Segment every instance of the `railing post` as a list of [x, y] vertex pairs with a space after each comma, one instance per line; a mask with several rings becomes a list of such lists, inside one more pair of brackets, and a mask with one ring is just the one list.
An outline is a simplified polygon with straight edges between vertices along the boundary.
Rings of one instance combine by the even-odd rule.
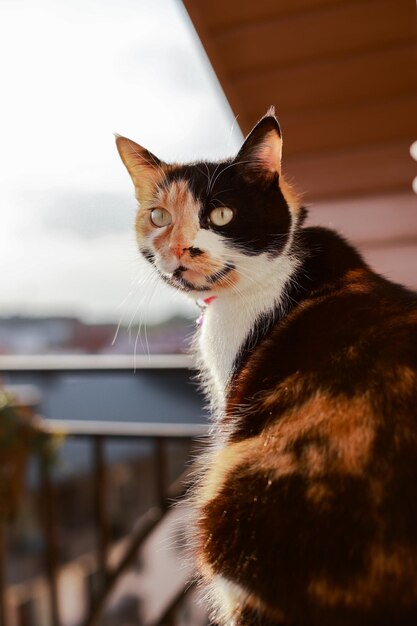
[[100, 592], [90, 608], [90, 610], [82, 626], [94, 626], [97, 624], [106, 602], [112, 590], [119, 580], [121, 575], [137, 556], [138, 551], [162, 517], [161, 510], [154, 508], [149, 510], [142, 518], [142, 523], [140, 527], [132, 532], [132, 536], [119, 562], [108, 574], [104, 587]]
[[104, 453], [104, 442], [102, 436], [97, 436], [93, 438], [94, 452], [95, 495], [95, 516], [97, 539], [97, 558], [98, 570], [100, 577], [100, 590], [104, 588], [106, 579], [108, 574], [107, 563], [107, 558], [109, 542], [109, 528], [106, 503], [107, 489], [107, 480]]
[[42, 506], [44, 526], [46, 541], [46, 570], [50, 597], [51, 619], [52, 626], [61, 626], [59, 611], [58, 590], [58, 546], [56, 531], [54, 499], [54, 492], [48, 466], [43, 459], [40, 458], [42, 491]]
[[166, 464], [165, 443], [165, 439], [161, 437], [157, 437], [154, 439], [155, 451], [155, 469], [156, 485], [158, 505], [162, 511], [165, 511], [167, 507], [166, 490]]
[[6, 605], [6, 572], [5, 574], [6, 566], [6, 522], [0, 518], [0, 626], [7, 626], [8, 624]]

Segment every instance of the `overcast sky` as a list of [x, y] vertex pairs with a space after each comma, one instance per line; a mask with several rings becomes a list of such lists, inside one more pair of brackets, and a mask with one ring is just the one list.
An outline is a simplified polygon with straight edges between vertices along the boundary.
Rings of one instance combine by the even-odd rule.
[[130, 180], [114, 148], [114, 131], [134, 139], [167, 161], [225, 157], [236, 152], [241, 141], [240, 132], [179, 0], [29, 0], [1, 0], [0, 5], [0, 49], [2, 84], [0, 127], [0, 314], [76, 314], [88, 319], [129, 321], [132, 317], [158, 321], [180, 311], [191, 313], [193, 308], [163, 285], [155, 285], [146, 268], [138, 259], [132, 225], [136, 205]]

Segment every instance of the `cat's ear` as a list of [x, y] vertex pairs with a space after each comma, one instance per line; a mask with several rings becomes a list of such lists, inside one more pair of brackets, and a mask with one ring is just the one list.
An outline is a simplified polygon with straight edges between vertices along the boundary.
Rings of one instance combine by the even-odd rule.
[[137, 199], [142, 203], [151, 198], [153, 190], [158, 181], [163, 175], [163, 163], [153, 154], [138, 144], [127, 138], [116, 135], [116, 143], [119, 154], [131, 177], [135, 187]]
[[244, 143], [235, 159], [244, 175], [250, 179], [255, 179], [260, 178], [267, 181], [275, 178], [281, 174], [282, 139], [280, 127], [273, 107], [271, 107], [266, 114], [255, 126], [246, 138]]

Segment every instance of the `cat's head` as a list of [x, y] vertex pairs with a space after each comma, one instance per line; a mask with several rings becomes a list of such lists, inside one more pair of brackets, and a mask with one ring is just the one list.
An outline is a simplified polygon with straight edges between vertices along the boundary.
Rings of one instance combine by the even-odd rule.
[[294, 231], [303, 211], [297, 199], [283, 179], [281, 173], [282, 138], [280, 127], [271, 109], [252, 130], [235, 158], [219, 162], [198, 162], [184, 165], [164, 163], [144, 148], [124, 137], [117, 137], [117, 146], [121, 157], [133, 181], [139, 205], [136, 221], [136, 231], [140, 250], [167, 283], [195, 298], [202, 298], [250, 289], [276, 268], [277, 260], [288, 255]]

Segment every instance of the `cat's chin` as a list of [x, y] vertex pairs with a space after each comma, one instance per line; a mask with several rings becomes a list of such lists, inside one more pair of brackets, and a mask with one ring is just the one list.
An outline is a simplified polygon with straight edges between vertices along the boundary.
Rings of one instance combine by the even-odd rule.
[[202, 293], [209, 296], [213, 288], [212, 284], [210, 284], [203, 280], [201, 280], [201, 274], [199, 277], [199, 282], [202, 284], [197, 284], [193, 282], [187, 278], [183, 275], [180, 277], [169, 276], [165, 275], [163, 277], [165, 281], [175, 288], [184, 293], [192, 297], [197, 298], [201, 297]]
[[195, 298], [207, 297], [212, 295], [220, 289], [224, 289], [230, 282], [229, 273], [234, 272], [236, 268], [232, 262], [227, 262], [221, 269], [214, 273], [209, 275], [203, 274], [194, 270], [183, 268], [179, 268], [171, 274], [161, 274], [164, 280], [177, 289]]
[[203, 288], [207, 286], [207, 277], [199, 272], [191, 269], [187, 269], [186, 271], [182, 272], [182, 278], [190, 284], [191, 284], [198, 288]]

